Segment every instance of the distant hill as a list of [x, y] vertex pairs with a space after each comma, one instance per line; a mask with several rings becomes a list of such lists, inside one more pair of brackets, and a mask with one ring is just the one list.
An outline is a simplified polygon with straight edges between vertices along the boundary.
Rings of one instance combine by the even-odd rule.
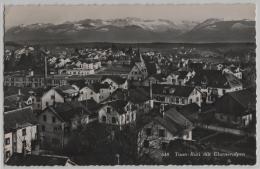
[[109, 20], [95, 19], [87, 19], [75, 22], [67, 22], [60, 24], [44, 24], [40, 23], [28, 25], [21, 25], [7, 29], [5, 36], [5, 41], [24, 42], [53, 43], [72, 43], [95, 42], [113, 42], [134, 43], [141, 42], [139, 43], [152, 42], [184, 42], [182, 43], [196, 42], [255, 42], [255, 21], [242, 20], [232, 21], [225, 21], [212, 18], [200, 23], [196, 22], [184, 21], [177, 23], [165, 19], [149, 20], [145, 20], [137, 18], [126, 18], [124, 19], [113, 19]]

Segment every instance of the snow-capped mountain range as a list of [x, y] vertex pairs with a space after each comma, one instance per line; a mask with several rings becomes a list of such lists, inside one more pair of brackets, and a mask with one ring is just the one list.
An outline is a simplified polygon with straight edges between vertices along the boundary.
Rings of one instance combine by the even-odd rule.
[[60, 24], [49, 24], [39, 23], [28, 25], [19, 25], [6, 30], [5, 39], [7, 41], [20, 41], [57, 42], [55, 41], [64, 42], [139, 42], [230, 42], [250, 42], [255, 41], [255, 22], [246, 20], [229, 21], [225, 21], [222, 19], [211, 18], [202, 22], [188, 21], [182, 21], [176, 22], [164, 19], [157, 19], [151, 20], [136, 18], [125, 18], [123, 19], [112, 19], [108, 20], [98, 19], [88, 19], [72, 22], [67, 22]]

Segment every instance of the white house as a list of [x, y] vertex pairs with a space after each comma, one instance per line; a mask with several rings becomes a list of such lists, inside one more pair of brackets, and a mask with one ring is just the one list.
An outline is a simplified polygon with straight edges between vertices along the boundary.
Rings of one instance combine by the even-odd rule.
[[111, 86], [111, 90], [114, 91], [119, 88], [124, 89], [128, 89], [128, 84], [127, 79], [123, 78], [119, 76], [106, 76], [108, 77], [104, 77], [102, 81], [100, 82], [104, 84], [106, 83], [110, 85]]
[[98, 103], [99, 103], [104, 100], [108, 98], [114, 91], [113, 87], [106, 83], [93, 83], [80, 89], [79, 94], [78, 100], [81, 101], [86, 100], [93, 99]]
[[133, 123], [136, 121], [136, 109], [131, 102], [130, 102], [123, 100], [114, 100], [116, 101], [106, 102], [98, 111], [98, 121], [101, 123], [109, 124], [111, 125], [122, 126]]
[[6, 112], [4, 112], [4, 157], [5, 161], [9, 158], [10, 158], [13, 153], [32, 153], [33, 151], [37, 151], [37, 142], [38, 136], [37, 129], [38, 123], [36, 118], [33, 113], [32, 107], [26, 107], [24, 108], [18, 109]]
[[[170, 104], [181, 105], [185, 105], [193, 103], [195, 103], [199, 106], [201, 106], [202, 99], [202, 95], [200, 91], [196, 88], [194, 87], [185, 86], [165, 85], [159, 84], [161, 85], [152, 85], [152, 97], [156, 103], [157, 102]], [[147, 92], [149, 89], [150, 88], [146, 88]]]

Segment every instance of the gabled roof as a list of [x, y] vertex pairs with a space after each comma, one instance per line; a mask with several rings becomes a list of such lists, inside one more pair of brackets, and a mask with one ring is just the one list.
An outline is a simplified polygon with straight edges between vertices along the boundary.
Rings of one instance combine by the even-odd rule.
[[66, 102], [64, 103], [55, 103], [55, 105], [47, 107], [47, 109], [51, 110], [54, 113], [62, 120], [68, 122], [72, 119], [77, 115], [91, 114], [91, 112], [86, 109], [80, 102]]
[[8, 132], [19, 128], [38, 124], [38, 122], [36, 118], [33, 113], [32, 107], [26, 107], [24, 108], [18, 109], [6, 112], [4, 112], [4, 128], [5, 132]]
[[105, 102], [115, 100], [127, 100], [128, 98], [128, 90], [120, 88], [119, 88], [115, 90], [108, 98], [101, 102]]
[[185, 79], [188, 73], [188, 71], [178, 71], [179, 73], [179, 77], [177, 78], [181, 79]]
[[128, 101], [122, 100], [114, 100], [116, 101], [112, 101], [105, 104], [108, 105], [112, 107], [114, 109], [120, 114], [125, 114], [126, 112], [125, 107], [128, 103]]
[[85, 106], [87, 110], [91, 112], [92, 113], [96, 112], [102, 105], [98, 103], [93, 99], [91, 99], [87, 100], [81, 101], [81, 104]]
[[217, 100], [214, 104], [215, 109], [219, 112], [226, 114], [230, 114], [234, 115], [239, 116], [247, 114], [254, 112], [255, 112], [256, 108], [256, 95], [255, 93], [251, 93], [247, 90], [240, 90], [242, 91], [238, 91], [227, 93]]
[[154, 118], [153, 119], [154, 122], [159, 124], [165, 128], [173, 135], [179, 134], [185, 130], [190, 130], [193, 128], [193, 124], [185, 117], [174, 108], [171, 108], [165, 112], [163, 117], [161, 116], [157, 116]]
[[76, 165], [74, 162], [70, 161], [70, 159], [69, 158], [64, 156], [48, 155], [34, 155], [30, 154], [24, 155], [21, 153], [14, 153], [9, 159], [6, 163], [6, 165], [15, 166], [64, 166], [68, 163], [70, 163], [72, 165]]
[[197, 72], [196, 72], [195, 76], [188, 81], [187, 84], [192, 85], [198, 86], [202, 86], [204, 82], [207, 86], [211, 87], [222, 88], [228, 88], [238, 86], [242, 86], [242, 84], [240, 80], [238, 78], [231, 74], [227, 73], [223, 73], [222, 71], [216, 70], [201, 70]]
[[109, 89], [110, 85], [106, 83], [102, 84], [104, 83], [94, 83], [87, 86], [87, 87], [94, 91], [95, 93], [99, 93], [100, 91], [100, 89]]
[[134, 103], [144, 103], [144, 102], [149, 100], [150, 99], [149, 92], [148, 92], [143, 88], [138, 88], [140, 87], [133, 89], [129, 89], [129, 100]]
[[162, 81], [163, 79], [163, 75], [161, 74], [153, 74], [149, 77], [147, 78], [154, 78], [159, 81]]
[[75, 89], [70, 85], [62, 85], [64, 86], [59, 86], [54, 88], [60, 95], [64, 97], [65, 96], [68, 94], [76, 93], [78, 91]]
[[104, 75], [103, 80], [108, 79], [110, 79], [116, 83], [120, 85], [126, 83], [124, 82], [128, 79], [124, 78], [123, 78], [119, 76], [112, 75], [110, 76], [105, 76]]

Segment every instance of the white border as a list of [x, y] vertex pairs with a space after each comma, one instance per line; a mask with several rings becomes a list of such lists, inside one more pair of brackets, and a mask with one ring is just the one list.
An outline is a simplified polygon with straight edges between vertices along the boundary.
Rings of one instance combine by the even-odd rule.
[[[260, 15], [259, 8], [260, 1], [254, 0], [184, 0], [130, 0], [73, 0], [67, 1], [69, 0], [1, 0], [0, 5], [0, 25], [1, 23], [0, 32], [1, 37], [0, 42], [0, 63], [3, 63], [3, 55], [4, 51], [3, 48], [4, 20], [4, 4], [9, 5], [15, 5], [38, 4], [60, 5], [64, 4], [69, 5], [74, 4], [72, 5], [83, 4], [193, 4], [216, 3], [224, 3], [228, 4], [237, 3], [252, 3], [256, 4], [256, 43], [257, 45], [256, 52], [257, 78], [256, 83], [260, 85], [259, 74], [260, 69], [258, 67], [260, 61], [258, 57], [259, 52], [259, 42], [260, 42], [259, 38], [260, 24], [258, 19]], [[258, 134], [258, 130], [260, 126], [258, 122], [257, 125], [257, 164], [254, 166], [233, 166], [235, 165], [227, 166], [212, 166], [214, 165], [209, 166], [205, 165], [206, 166], [171, 166], [173, 165], [165, 166], [87, 166], [73, 167], [76, 168], [81, 168], [86, 167], [91, 168], [95, 168], [99, 167], [108, 169], [111, 168], [150, 168], [173, 168], [171, 167], [178, 168], [213, 168], [211, 167], [218, 168], [228, 167], [237, 168], [259, 168], [260, 164], [259, 141], [260, 137]], [[0, 66], [0, 97], [0, 112], [3, 112], [3, 66]], [[1, 165], [0, 168], [4, 167], [3, 158], [3, 141], [4, 139], [0, 139], [0, 161]], [[258, 97], [257, 98], [257, 123], [260, 119], [259, 116], [260, 105], [258, 101], [260, 101]], [[3, 113], [0, 113], [0, 123], [2, 127], [3, 125]], [[3, 138], [3, 126], [0, 130], [1, 137]], [[260, 90], [257, 84], [257, 95], [259, 94]], [[18, 168], [14, 167], [5, 166], [6, 169], [13, 168]], [[30, 167], [33, 168], [47, 168], [45, 167]], [[26, 167], [18, 167], [21, 168], [28, 168]], [[62, 167], [54, 167], [57, 168], [64, 168]]]

